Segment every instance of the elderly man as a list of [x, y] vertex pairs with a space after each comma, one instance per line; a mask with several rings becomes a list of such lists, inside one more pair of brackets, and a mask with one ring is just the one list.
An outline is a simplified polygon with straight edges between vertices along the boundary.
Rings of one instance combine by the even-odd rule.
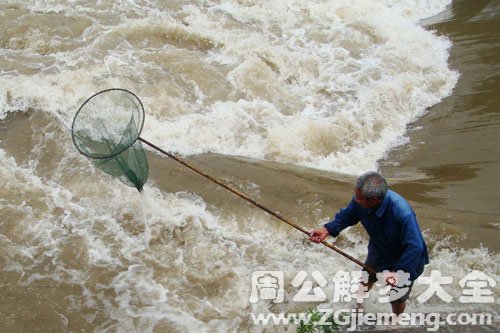
[[[353, 199], [348, 206], [342, 209], [336, 214], [334, 219], [326, 224], [321, 228], [310, 231], [310, 241], [320, 243], [329, 235], [336, 237], [343, 229], [361, 222], [370, 237], [366, 265], [377, 272], [381, 272], [385, 270], [393, 272], [402, 271], [409, 274], [409, 285], [404, 286], [403, 293], [396, 291], [397, 299], [391, 300], [392, 310], [394, 314], [398, 315], [404, 312], [409, 294], [414, 280], [423, 273], [424, 265], [429, 263], [428, 250], [417, 222], [415, 214], [406, 200], [394, 191], [388, 190], [386, 180], [379, 174], [375, 172], [367, 172], [358, 178], [355, 186]], [[368, 283], [363, 284], [369, 291], [378, 278], [370, 273]], [[400, 274], [391, 277], [396, 279]]]

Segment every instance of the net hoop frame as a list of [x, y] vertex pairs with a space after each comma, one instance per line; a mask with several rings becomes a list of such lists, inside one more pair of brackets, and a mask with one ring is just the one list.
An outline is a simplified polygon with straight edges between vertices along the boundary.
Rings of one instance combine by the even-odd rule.
[[[120, 88], [109, 88], [111, 89], [106, 89], [98, 92], [87, 98], [83, 104], [79, 108], [73, 119], [71, 130], [72, 140], [75, 146], [80, 153], [85, 156], [92, 159], [105, 159], [114, 157], [120, 154], [124, 151], [131, 147], [140, 137], [144, 125], [145, 117], [145, 112], [143, 104], [141, 100], [132, 92], [126, 89]], [[131, 143], [121, 150], [113, 154], [108, 156], [98, 157], [91, 156], [81, 150], [80, 149], [75, 140], [74, 132], [74, 128], [76, 120], [79, 114], [86, 104], [90, 101], [95, 97], [101, 94], [105, 93], [111, 91], [120, 91], [125, 92], [133, 96], [139, 103], [140, 107], [140, 111], [142, 114], [142, 122], [139, 130], [137, 139]]]

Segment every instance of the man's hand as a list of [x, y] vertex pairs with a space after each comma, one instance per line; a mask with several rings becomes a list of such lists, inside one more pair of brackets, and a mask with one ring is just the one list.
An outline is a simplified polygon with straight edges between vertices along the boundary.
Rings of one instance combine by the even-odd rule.
[[310, 231], [309, 234], [310, 237], [309, 240], [316, 243], [320, 243], [329, 236], [328, 230], [324, 227], [323, 228], [315, 229]]
[[377, 278], [380, 282], [384, 283], [393, 287], [402, 286], [401, 283], [404, 283], [404, 275], [403, 277], [404, 272], [402, 271], [398, 271], [396, 272], [388, 271], [387, 270], [380, 273], [377, 273]]

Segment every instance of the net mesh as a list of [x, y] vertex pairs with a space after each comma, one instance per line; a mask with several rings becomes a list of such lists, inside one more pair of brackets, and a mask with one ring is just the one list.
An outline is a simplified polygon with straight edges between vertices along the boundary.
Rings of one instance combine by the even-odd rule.
[[127, 185], [135, 187], [141, 191], [147, 179], [149, 167], [144, 149], [139, 138], [144, 122], [144, 108], [138, 97], [131, 92], [123, 89], [108, 89], [95, 94], [83, 103], [74, 118], [72, 128], [72, 138], [77, 149], [84, 155], [90, 158], [95, 166], [107, 173], [118, 178]]

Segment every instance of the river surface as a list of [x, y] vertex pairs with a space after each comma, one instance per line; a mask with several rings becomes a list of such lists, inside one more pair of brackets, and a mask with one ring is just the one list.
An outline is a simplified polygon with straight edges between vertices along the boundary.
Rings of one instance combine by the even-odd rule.
[[[131, 89], [143, 102], [146, 112], [142, 137], [175, 154], [308, 230], [324, 223], [351, 199], [354, 178], [364, 171], [377, 169], [388, 178], [390, 187], [407, 198], [416, 212], [430, 251], [431, 261], [423, 275], [436, 270], [453, 281], [442, 288], [453, 298], [448, 303], [436, 295], [421, 304], [416, 297], [425, 293], [429, 285], [416, 283], [407, 307], [408, 312], [493, 313], [493, 324], [478, 330], [498, 328], [498, 287], [490, 286], [495, 301], [484, 303], [459, 302], [465, 288], [459, 282], [474, 271], [500, 282], [500, 198], [498, 172], [500, 165], [500, 6], [499, 1], [431, 0], [427, 1], [365, 0], [310, 1], [78, 1], [7, 1], [0, 4], [0, 332], [204, 332], [263, 331], [266, 327], [252, 322], [252, 313], [297, 313], [320, 303], [292, 301], [299, 289], [291, 283], [302, 270], [312, 282], [316, 270], [326, 279], [324, 306], [349, 307], [332, 301], [335, 296], [333, 278], [339, 270], [352, 271], [359, 267], [325, 247], [311, 243], [301, 233], [157, 152], [148, 149], [150, 176], [142, 194], [100, 171], [73, 146], [70, 127], [77, 109], [88, 97], [105, 88]], [[252, 300], [252, 274], [261, 271], [283, 271], [284, 301]], [[335, 241], [337, 246], [359, 260], [365, 259], [367, 236], [360, 225], [344, 231]], [[374, 291], [364, 306], [368, 312], [389, 312], [389, 305], [379, 303]], [[444, 326], [447, 331], [475, 329], [469, 326]], [[274, 326], [269, 331], [284, 330], [285, 326]]]

